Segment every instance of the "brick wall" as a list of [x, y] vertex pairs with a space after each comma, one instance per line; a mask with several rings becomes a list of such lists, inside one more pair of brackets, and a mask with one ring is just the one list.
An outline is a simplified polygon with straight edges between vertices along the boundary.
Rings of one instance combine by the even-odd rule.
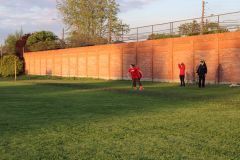
[[129, 64], [137, 64], [143, 73], [143, 80], [150, 81], [173, 82], [179, 82], [179, 75], [178, 62], [184, 62], [186, 66], [186, 81], [190, 83], [199, 80], [196, 71], [201, 59], [205, 59], [208, 69], [208, 73], [206, 79], [207, 83], [240, 83], [240, 32], [232, 32], [226, 33], [198, 36], [186, 37], [168, 39], [137, 42], [86, 47], [36, 52], [24, 53], [25, 63], [26, 63], [25, 67], [26, 74], [41, 75], [50, 75], [74, 77], [89, 77], [107, 79], [127, 79], [127, 72], [129, 68]]

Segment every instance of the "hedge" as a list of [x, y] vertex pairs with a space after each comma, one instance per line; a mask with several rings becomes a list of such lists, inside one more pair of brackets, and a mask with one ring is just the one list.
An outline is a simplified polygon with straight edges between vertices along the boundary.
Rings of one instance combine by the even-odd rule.
[[23, 61], [19, 59], [20, 58], [14, 55], [5, 55], [2, 59], [1, 57], [0, 64], [0, 75], [4, 77], [13, 76], [15, 73], [15, 58], [16, 60], [17, 65], [16, 66], [17, 70], [17, 74], [20, 74], [18, 73], [22, 72], [23, 66]]

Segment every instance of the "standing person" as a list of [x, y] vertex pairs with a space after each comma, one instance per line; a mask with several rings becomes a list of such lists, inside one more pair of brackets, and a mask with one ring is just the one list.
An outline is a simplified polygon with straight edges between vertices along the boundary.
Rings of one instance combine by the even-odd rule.
[[141, 87], [141, 84], [138, 79], [138, 73], [137, 69], [136, 69], [134, 64], [132, 64], [131, 63], [130, 68], [128, 71], [127, 75], [130, 80], [131, 78], [130, 79], [130, 74], [131, 72], [132, 80], [132, 84], [135, 90], [137, 90], [136, 83], [137, 80], [139, 84]]
[[141, 86], [143, 85], [140, 83], [140, 79], [142, 78], [142, 73], [139, 67], [138, 68], [136, 64], [135, 67], [137, 69], [138, 73], [138, 82], [140, 86], [139, 90], [145, 89]]
[[180, 75], [179, 73], [181, 83], [181, 87], [184, 86], [185, 88], [185, 80], [184, 82], [185, 76], [185, 64], [182, 62], [178, 64], [178, 66], [180, 70]]
[[207, 72], [207, 68], [206, 64], [204, 60], [201, 60], [200, 63], [200, 67], [199, 65], [198, 69], [196, 73], [198, 73], [199, 77], [199, 84], [198, 88], [202, 88], [200, 87], [204, 88], [205, 86], [205, 79]]

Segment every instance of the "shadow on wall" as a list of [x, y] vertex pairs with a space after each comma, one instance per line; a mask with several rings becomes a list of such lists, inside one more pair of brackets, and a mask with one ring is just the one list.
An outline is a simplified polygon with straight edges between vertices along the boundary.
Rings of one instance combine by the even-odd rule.
[[47, 72], [46, 70], [46, 75], [52, 75], [52, 70], [48, 70]]
[[215, 73], [217, 81], [219, 83], [223, 82], [224, 72], [223, 71], [222, 64], [219, 64], [218, 69], [216, 71], [216, 75]]
[[187, 71], [186, 74], [186, 83], [190, 83], [191, 81], [191, 77], [189, 73]]
[[200, 65], [197, 65], [195, 69], [195, 74], [194, 72], [195, 76], [196, 82], [198, 82], [199, 77], [197, 73], [196, 73]]

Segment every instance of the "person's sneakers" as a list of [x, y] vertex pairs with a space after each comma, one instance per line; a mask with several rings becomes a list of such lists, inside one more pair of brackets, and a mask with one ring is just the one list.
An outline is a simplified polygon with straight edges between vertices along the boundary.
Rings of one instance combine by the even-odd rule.
[[145, 89], [144, 88], [144, 87], [140, 86], [139, 90]]
[[135, 90], [137, 90], [136, 86], [134, 89]]

